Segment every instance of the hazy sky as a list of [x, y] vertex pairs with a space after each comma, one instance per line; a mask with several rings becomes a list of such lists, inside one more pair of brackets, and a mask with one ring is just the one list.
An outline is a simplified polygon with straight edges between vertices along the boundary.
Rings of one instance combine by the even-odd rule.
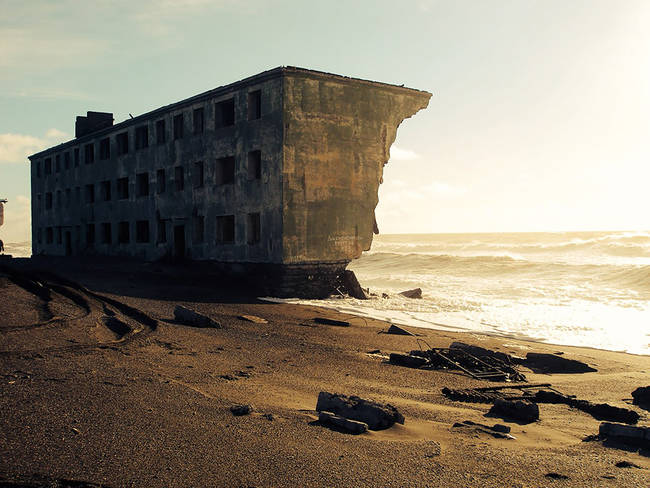
[[0, 235], [5, 241], [28, 240], [30, 186], [26, 155], [73, 137], [75, 116], [93, 110], [113, 112], [118, 121], [279, 65], [293, 65], [409, 86], [434, 92], [428, 109], [401, 124], [381, 190], [377, 216], [381, 233], [650, 229], [650, 0], [387, 1], [159, 0], [75, 2], [0, 0], [0, 181], [0, 197], [9, 198]]

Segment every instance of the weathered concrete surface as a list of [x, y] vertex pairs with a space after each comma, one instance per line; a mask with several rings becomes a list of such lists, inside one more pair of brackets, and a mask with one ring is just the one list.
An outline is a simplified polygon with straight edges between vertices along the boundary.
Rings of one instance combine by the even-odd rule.
[[404, 424], [404, 418], [395, 407], [389, 404], [383, 404], [363, 399], [356, 396], [349, 396], [321, 391], [319, 394], [316, 409], [318, 412], [324, 411], [331, 412], [340, 416], [367, 424], [369, 429], [374, 430], [379, 430], [386, 429], [397, 423]]
[[285, 263], [308, 262], [348, 262], [361, 256], [362, 251], [370, 249], [373, 233], [374, 211], [378, 201], [378, 189], [382, 179], [383, 167], [388, 161], [390, 148], [395, 139], [397, 128], [401, 122], [427, 106], [431, 93], [312, 72], [287, 70], [284, 81], [283, 224], [283, 259]]

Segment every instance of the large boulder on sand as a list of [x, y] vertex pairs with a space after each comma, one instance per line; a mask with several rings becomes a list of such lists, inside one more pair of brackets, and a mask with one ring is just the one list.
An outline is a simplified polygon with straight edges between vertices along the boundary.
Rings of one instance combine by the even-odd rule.
[[322, 391], [319, 393], [316, 410], [320, 412], [324, 411], [333, 413], [340, 416], [367, 424], [369, 429], [374, 430], [379, 430], [386, 429], [397, 423], [404, 424], [404, 417], [398, 412], [396, 408], [389, 404], [383, 404], [363, 399], [356, 396], [349, 396]]
[[632, 392], [633, 402], [636, 405], [650, 406], [650, 386], [646, 386], [644, 387], [640, 387], [636, 389]]

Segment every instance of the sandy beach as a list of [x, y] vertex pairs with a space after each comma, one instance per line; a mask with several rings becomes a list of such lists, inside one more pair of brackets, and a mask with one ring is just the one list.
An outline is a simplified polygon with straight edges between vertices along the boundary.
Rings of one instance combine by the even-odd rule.
[[[597, 350], [544, 344], [504, 338], [412, 328], [420, 337], [384, 334], [388, 323], [338, 313], [324, 308], [262, 302], [252, 293], [217, 276], [198, 278], [194, 271], [173, 266], [111, 261], [94, 262], [34, 259], [8, 263], [20, 272], [47, 269], [57, 274], [48, 301], [38, 289], [29, 290], [12, 280], [6, 267], [0, 274], [0, 486], [136, 486], [141, 487], [200, 486], [471, 486], [528, 487], [541, 486], [638, 487], [650, 485], [650, 457], [642, 450], [612, 448], [584, 438], [598, 433], [600, 420], [566, 405], [540, 404], [540, 420], [526, 425], [485, 416], [491, 405], [451, 401], [440, 390], [494, 386], [454, 371], [417, 370], [393, 365], [386, 360], [388, 353], [418, 349], [417, 338], [434, 347], [445, 347], [457, 340], [521, 357], [528, 352], [563, 353], [563, 357], [583, 361], [599, 371], [581, 374], [538, 374], [522, 368], [530, 383], [549, 383], [567, 395], [635, 410], [642, 416], [639, 425], [649, 426], [648, 411], [632, 404], [632, 390], [650, 383], [650, 357]], [[405, 416], [405, 423], [385, 430], [352, 435], [319, 425], [315, 405], [322, 390], [391, 403]], [[221, 329], [191, 327], [174, 321], [173, 309], [181, 303], [223, 324]], [[491, 425], [497, 422], [510, 426], [513, 439], [498, 439], [481, 432], [451, 427], [465, 420]], [[315, 324], [314, 316], [350, 321], [349, 328]], [[229, 408], [239, 403], [254, 406], [251, 415], [234, 416]], [[266, 324], [241, 319], [242, 314], [265, 318]], [[623, 460], [634, 467], [616, 467]]]

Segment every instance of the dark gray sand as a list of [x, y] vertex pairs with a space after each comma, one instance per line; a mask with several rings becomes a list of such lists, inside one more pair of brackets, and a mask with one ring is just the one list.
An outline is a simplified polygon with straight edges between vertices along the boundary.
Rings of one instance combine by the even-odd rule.
[[[641, 487], [650, 486], [650, 459], [641, 453], [605, 447], [599, 441], [583, 442], [584, 437], [598, 433], [599, 420], [565, 405], [540, 404], [540, 421], [526, 425], [508, 423], [516, 440], [498, 439], [476, 431], [451, 428], [454, 423], [466, 420], [492, 425], [495, 420], [484, 417], [490, 405], [450, 401], [440, 389], [492, 386], [455, 372], [413, 370], [389, 364], [380, 356], [418, 348], [414, 337], [380, 334], [388, 324], [313, 307], [263, 303], [224, 282], [178, 279], [173, 268], [160, 266], [72, 265], [52, 259], [47, 266], [89, 289], [75, 294], [53, 292], [49, 303], [16, 284], [0, 270], [0, 486], [84, 486], [56, 481], [68, 480], [113, 486], [163, 487], [190, 486], [356, 486]], [[650, 358], [619, 353], [542, 344], [478, 335], [415, 329], [432, 346], [446, 347], [455, 339], [521, 356], [529, 351], [564, 352], [563, 356], [584, 361], [598, 369], [597, 373], [541, 375], [524, 370], [530, 382], [550, 383], [569, 395], [637, 410], [643, 416], [639, 425], [649, 425], [648, 412], [631, 404], [631, 391], [650, 382]], [[356, 436], [334, 431], [315, 423], [317, 395], [322, 389], [394, 404], [405, 417], [405, 424]], [[173, 322], [173, 308], [182, 303], [221, 322], [223, 329], [191, 327]], [[350, 328], [313, 324], [315, 316], [351, 321]], [[249, 415], [233, 416], [230, 406], [250, 403], [254, 409]], [[239, 319], [242, 314], [264, 317], [266, 324]], [[615, 464], [625, 460], [641, 468], [619, 468]], [[381, 355], [366, 354], [379, 348]]]

